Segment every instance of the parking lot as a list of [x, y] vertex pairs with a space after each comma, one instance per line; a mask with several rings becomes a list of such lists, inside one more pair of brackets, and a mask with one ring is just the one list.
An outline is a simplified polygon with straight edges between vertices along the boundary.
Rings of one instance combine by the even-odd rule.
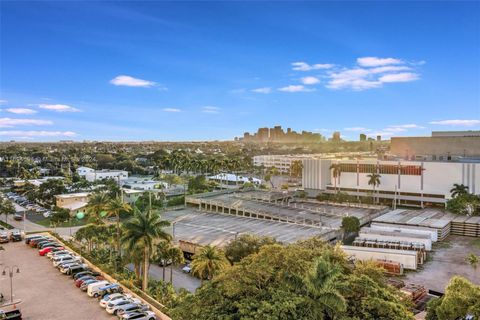
[[[74, 286], [72, 278], [62, 274], [52, 267], [52, 263], [48, 258], [39, 256], [37, 250], [29, 247], [23, 242], [12, 242], [2, 245], [5, 250], [0, 252], [1, 270], [6, 266], [18, 265], [20, 273], [14, 273], [13, 284], [14, 300], [18, 299], [22, 301], [20, 305], [24, 320], [30, 320], [69, 320], [73, 319], [80, 320], [114, 319], [99, 306], [97, 300], [89, 297], [83, 292]], [[8, 271], [6, 276], [0, 276], [0, 290], [8, 301], [10, 297], [10, 281]]]

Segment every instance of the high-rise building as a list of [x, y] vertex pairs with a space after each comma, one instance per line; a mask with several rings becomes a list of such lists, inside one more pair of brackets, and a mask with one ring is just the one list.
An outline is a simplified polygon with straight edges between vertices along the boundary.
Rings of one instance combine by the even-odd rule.
[[366, 141], [367, 139], [367, 138], [366, 134], [361, 133], [359, 136], [359, 141]]
[[341, 141], [340, 131], [339, 133], [339, 131], [335, 131], [334, 133], [333, 131], [332, 140], [333, 141], [337, 142]]
[[381, 141], [381, 135], [377, 135], [377, 138], [376, 136], [377, 141]]

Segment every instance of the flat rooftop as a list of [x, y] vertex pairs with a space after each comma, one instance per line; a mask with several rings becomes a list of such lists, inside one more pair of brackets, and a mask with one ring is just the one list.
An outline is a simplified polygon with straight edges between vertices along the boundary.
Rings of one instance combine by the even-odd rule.
[[272, 237], [281, 242], [290, 243], [317, 236], [327, 238], [334, 238], [337, 233], [329, 228], [315, 227], [277, 221], [272, 221], [261, 219], [209, 212], [200, 211], [193, 208], [186, 208], [188, 209], [166, 212], [162, 214], [162, 218], [174, 223], [174, 232], [175, 240], [181, 240], [203, 245], [213, 245], [222, 247], [239, 235], [244, 234], [251, 234], [259, 236], [267, 236]]

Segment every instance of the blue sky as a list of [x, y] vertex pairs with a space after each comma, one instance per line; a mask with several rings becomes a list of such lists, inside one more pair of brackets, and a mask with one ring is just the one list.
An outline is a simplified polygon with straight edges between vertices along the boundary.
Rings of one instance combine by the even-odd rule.
[[280, 125], [298, 130], [309, 130], [328, 135], [334, 130], [340, 130], [344, 137], [357, 140], [360, 132], [387, 137], [394, 135], [429, 135], [431, 130], [480, 130], [480, 2], [475, 2], [251, 2], [131, 2], [57, 1], [53, 2], [1, 1], [0, 6], [1, 23], [0, 54], [0, 140], [50, 141], [63, 139], [86, 140], [186, 140], [229, 139], [260, 127]]

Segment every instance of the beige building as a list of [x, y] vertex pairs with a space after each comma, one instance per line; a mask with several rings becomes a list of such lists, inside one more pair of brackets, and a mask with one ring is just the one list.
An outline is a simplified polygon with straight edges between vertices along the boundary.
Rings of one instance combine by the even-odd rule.
[[440, 131], [432, 133], [431, 137], [392, 137], [390, 153], [405, 159], [414, 160], [421, 160], [446, 161], [455, 160], [462, 157], [470, 158], [473, 157], [480, 157], [480, 131]]
[[62, 208], [70, 210], [70, 215], [74, 215], [80, 212], [84, 212], [89, 200], [90, 193], [86, 192], [81, 193], [63, 194], [55, 196], [56, 202], [56, 206]]

